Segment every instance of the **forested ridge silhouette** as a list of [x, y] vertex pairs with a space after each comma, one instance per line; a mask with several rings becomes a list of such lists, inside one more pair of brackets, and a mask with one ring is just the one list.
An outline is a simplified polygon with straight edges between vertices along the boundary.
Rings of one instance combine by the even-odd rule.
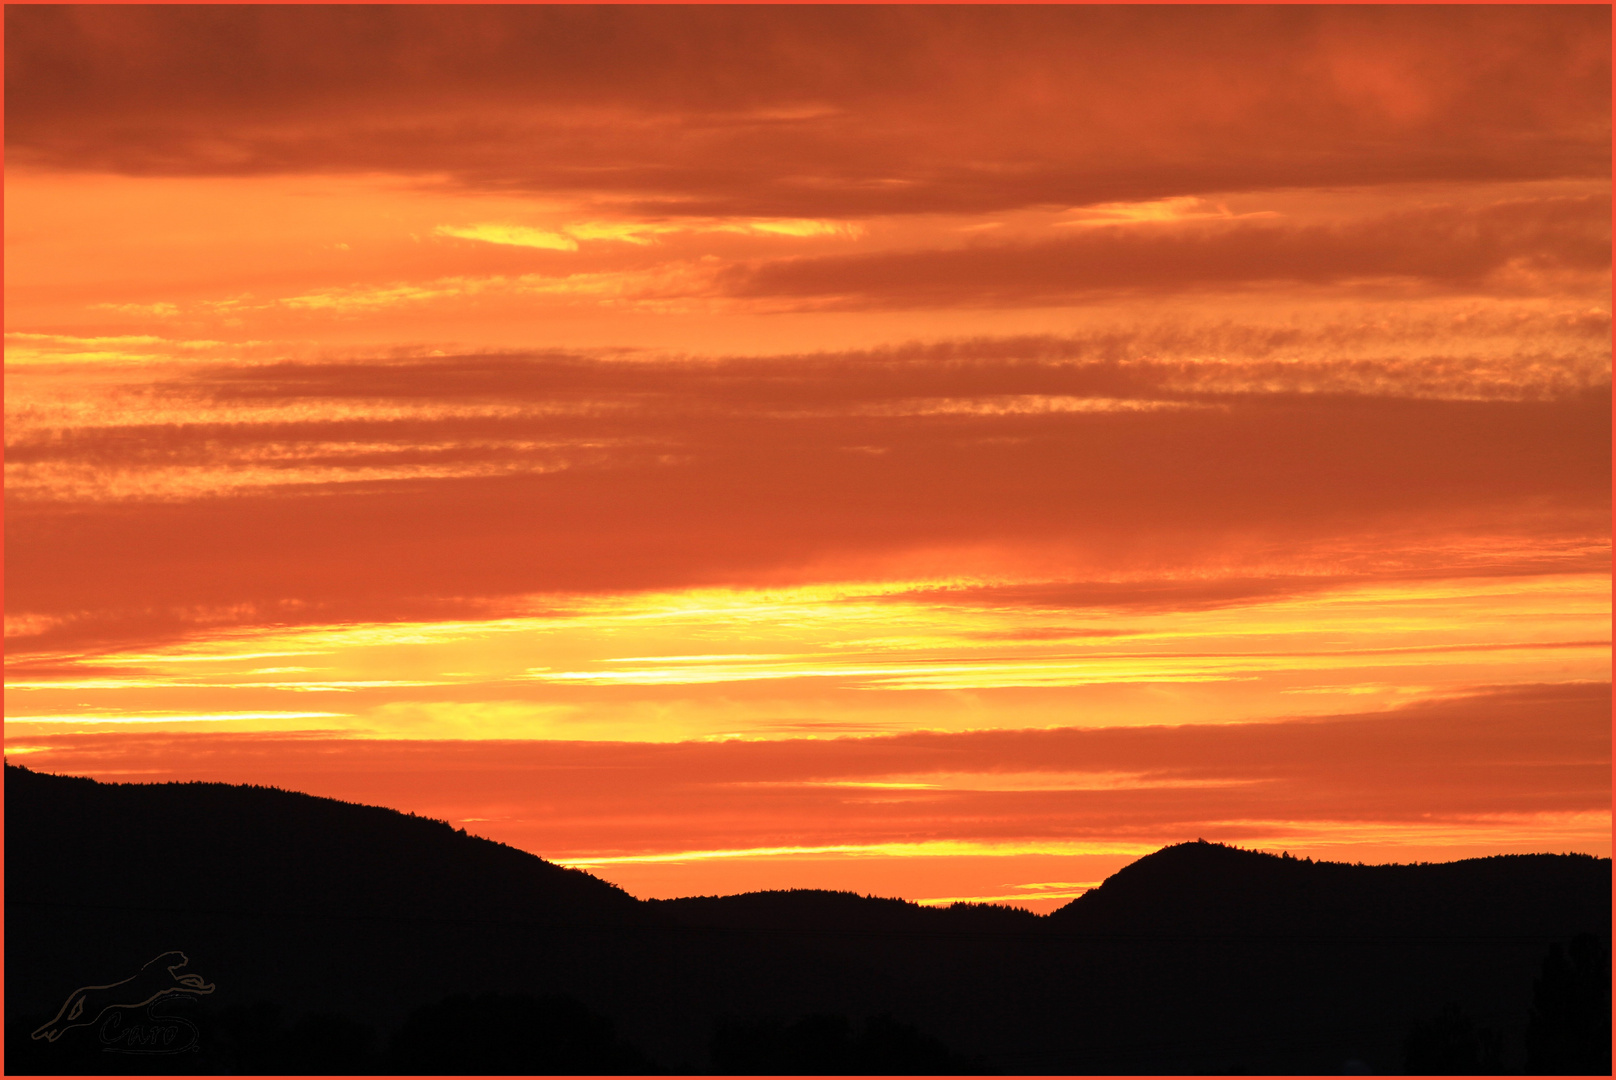
[[[422, 817], [271, 788], [207, 784], [109, 784], [6, 765], [6, 1070], [11, 1073], [932, 1073], [1567, 1072], [1609, 1071], [1610, 860], [1580, 855], [1512, 855], [1428, 865], [1368, 866], [1315, 862], [1202, 842], [1179, 843], [1138, 860], [1049, 917], [992, 905], [922, 906], [903, 901], [808, 889], [644, 902], [597, 878]], [[174, 949], [214, 990], [160, 1001], [156, 1017], [130, 1012], [36, 1040], [75, 988], [116, 983]]]

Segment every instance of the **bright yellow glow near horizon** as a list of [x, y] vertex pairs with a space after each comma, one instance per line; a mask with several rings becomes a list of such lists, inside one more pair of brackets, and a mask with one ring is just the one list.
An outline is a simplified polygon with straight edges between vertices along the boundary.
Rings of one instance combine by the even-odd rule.
[[[30, 677], [22, 666], [7, 683], [10, 730], [135, 720], [159, 724], [166, 712], [180, 712], [203, 691], [216, 704], [216, 729], [266, 731], [265, 721], [291, 697], [319, 696], [326, 704], [316, 728], [378, 738], [547, 738], [649, 741], [780, 736], [779, 715], [855, 720], [864, 732], [1211, 722], [1349, 711], [1462, 692], [1475, 685], [1601, 680], [1608, 671], [1609, 592], [1603, 576], [1586, 574], [1352, 586], [1196, 611], [1064, 610], [1023, 601], [1009, 607], [983, 605], [957, 583], [919, 582], [750, 590], [699, 590], [606, 598], [533, 598], [530, 608], [560, 612], [497, 619], [235, 632], [160, 649], [62, 659], [49, 674]], [[1074, 715], [1069, 704], [1040, 697], [1040, 687], [1101, 693]], [[303, 729], [306, 712], [293, 708], [286, 729]]]

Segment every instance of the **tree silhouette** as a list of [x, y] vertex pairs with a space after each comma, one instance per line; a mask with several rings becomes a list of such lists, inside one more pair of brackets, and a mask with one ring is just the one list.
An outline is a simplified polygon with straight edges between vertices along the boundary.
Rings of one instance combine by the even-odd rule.
[[613, 1022], [568, 997], [535, 998], [525, 994], [485, 993], [477, 996], [455, 995], [415, 1011], [393, 1038], [385, 1060], [387, 1070], [403, 1074], [446, 1075], [645, 1074], [657, 1071], [650, 1061], [616, 1039]]
[[1493, 1075], [1502, 1071], [1502, 1041], [1498, 1032], [1476, 1024], [1472, 1018], [1455, 1004], [1449, 1003], [1434, 1020], [1414, 1026], [1405, 1044], [1405, 1072], [1411, 1075]]
[[1534, 1001], [1527, 1033], [1528, 1071], [1540, 1075], [1609, 1075], [1611, 1071], [1611, 974], [1609, 944], [1593, 934], [1581, 934], [1572, 940], [1568, 950], [1554, 942], [1534, 986]]
[[986, 1070], [980, 1061], [951, 1053], [943, 1043], [888, 1015], [869, 1017], [857, 1033], [846, 1015], [812, 1014], [787, 1023], [777, 1018], [730, 1019], [718, 1024], [711, 1047], [712, 1071], [719, 1074], [764, 1075], [945, 1075], [979, 1074]]

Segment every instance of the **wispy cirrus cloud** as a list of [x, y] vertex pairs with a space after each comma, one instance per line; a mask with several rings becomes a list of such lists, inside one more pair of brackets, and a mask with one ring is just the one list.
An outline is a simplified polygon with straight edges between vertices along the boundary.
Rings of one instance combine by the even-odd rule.
[[1509, 293], [1532, 288], [1530, 274], [1561, 270], [1585, 275], [1599, 288], [1610, 261], [1610, 210], [1608, 197], [1593, 195], [1504, 202], [1480, 208], [1429, 207], [1333, 225], [1218, 219], [1147, 231], [1110, 225], [1044, 241], [1015, 244], [982, 243], [950, 250], [864, 253], [773, 260], [727, 269], [719, 279], [723, 289], [737, 296], [803, 299], [839, 305], [949, 306], [959, 304], [1048, 304], [1085, 295], [1138, 289], [1155, 295], [1191, 289], [1225, 290], [1277, 282], [1339, 286], [1359, 282], [1405, 282], [1430, 288]]
[[858, 224], [802, 219], [681, 219], [673, 221], [592, 221], [565, 223], [553, 230], [520, 225], [489, 223], [461, 226], [441, 225], [434, 230], [439, 235], [494, 244], [576, 252], [580, 241], [611, 241], [643, 246], [655, 243], [665, 237], [691, 233], [715, 232], [787, 237], [858, 236], [863, 230]]
[[[917, 857], [948, 853], [1078, 852], [1117, 843], [1151, 846], [1197, 836], [1325, 846], [1336, 829], [1417, 850], [1441, 832], [1477, 831], [1512, 847], [1558, 827], [1566, 840], [1608, 820], [1609, 685], [1575, 684], [1489, 689], [1385, 711], [1240, 724], [899, 734], [849, 739], [641, 744], [571, 742], [335, 741], [317, 736], [237, 738], [177, 734], [135, 737], [31, 734], [28, 750], [37, 767], [87, 771], [116, 766], [154, 779], [199, 776], [262, 783], [267, 761], [303, 790], [480, 823], [473, 828], [550, 857], [602, 868], [627, 863], [837, 853]], [[614, 824], [626, 815], [642, 823], [630, 843]]]
[[[1197, 551], [1227, 553], [1233, 567], [1272, 549], [1336, 560], [1344, 537], [1370, 530], [1389, 559], [1434, 566], [1418, 549], [1446, 514], [1469, 535], [1526, 536], [1566, 552], [1599, 533], [1608, 507], [1608, 346], [1603, 315], [1570, 308], [1460, 309], [1445, 317], [1302, 323], [1183, 322], [1088, 333], [924, 342], [844, 352], [728, 357], [550, 351], [220, 364], [187, 343], [150, 338], [118, 345], [169, 357], [170, 375], [155, 382], [85, 384], [66, 398], [22, 378], [10, 386], [8, 462], [15, 614], [61, 614], [106, 601], [138, 609], [177, 589], [172, 605], [260, 603], [282, 589], [299, 603], [373, 605], [397, 566], [411, 566], [416, 597], [461, 597], [473, 610], [493, 598], [562, 589], [649, 588], [797, 575], [808, 565], [854, 567], [928, 550], [986, 566], [1018, 547], [1065, 551], [1058, 561], [1121, 572], [1143, 551], [1154, 568], [1194, 565]], [[328, 575], [321, 567], [333, 536], [387, 556]], [[119, 560], [98, 564], [92, 554], [116, 536]], [[86, 345], [65, 337], [46, 344], [71, 357]], [[278, 566], [267, 589], [245, 567]], [[1363, 454], [1362, 431], [1376, 431], [1375, 454]]]

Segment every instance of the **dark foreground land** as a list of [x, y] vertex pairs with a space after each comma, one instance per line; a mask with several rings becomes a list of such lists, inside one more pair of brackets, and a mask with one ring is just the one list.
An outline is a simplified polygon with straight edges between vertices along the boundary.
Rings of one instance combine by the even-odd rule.
[[1046, 918], [999, 906], [923, 908], [905, 902], [807, 890], [642, 903], [610, 884], [428, 819], [273, 789], [206, 784], [122, 785], [40, 774], [6, 766], [6, 1073], [1076, 1073], [1610, 1073], [1611, 860], [1571, 855], [1502, 856], [1437, 865], [1373, 866], [1315, 863], [1197, 842], [1168, 847], [1129, 866], [1088, 894]]

